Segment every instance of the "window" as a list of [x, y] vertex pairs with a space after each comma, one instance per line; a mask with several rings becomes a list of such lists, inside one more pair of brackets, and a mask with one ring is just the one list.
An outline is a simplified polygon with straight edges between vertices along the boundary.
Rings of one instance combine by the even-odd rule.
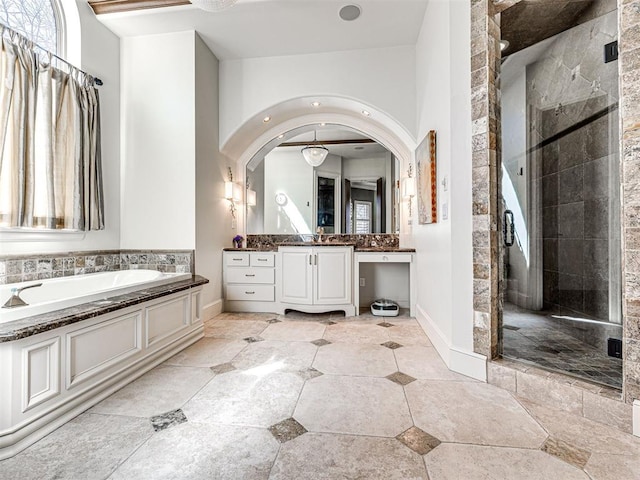
[[20, 33], [44, 49], [59, 55], [63, 54], [62, 41], [62, 29], [61, 15], [57, 5], [51, 0], [0, 0], [0, 22]]
[[372, 202], [354, 201], [355, 211], [355, 226], [354, 230], [356, 234], [366, 234], [371, 233], [371, 218]]

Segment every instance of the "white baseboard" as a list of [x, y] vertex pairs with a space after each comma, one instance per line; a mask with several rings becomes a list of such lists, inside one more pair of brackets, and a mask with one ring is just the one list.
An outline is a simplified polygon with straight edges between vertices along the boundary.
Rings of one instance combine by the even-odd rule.
[[634, 400], [633, 407], [633, 434], [636, 436], [640, 437], [640, 400]]
[[219, 299], [203, 307], [203, 321], [207, 321], [218, 315], [223, 312], [223, 300]]
[[436, 350], [449, 369], [455, 372], [486, 382], [486, 357], [471, 351], [452, 346], [449, 340], [425, 311], [418, 305], [416, 305], [417, 314], [416, 318]]

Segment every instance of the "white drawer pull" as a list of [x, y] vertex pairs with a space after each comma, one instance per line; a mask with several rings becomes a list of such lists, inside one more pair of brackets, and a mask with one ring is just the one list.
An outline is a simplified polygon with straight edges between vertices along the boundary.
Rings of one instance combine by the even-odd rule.
[[388, 257], [386, 256], [381, 257], [383, 258], [383, 261], [388, 261]]
[[255, 291], [245, 291], [245, 294], [250, 295], [256, 294], [255, 293]]
[[236, 261], [243, 261], [243, 259], [241, 258], [234, 258], [231, 260]]
[[264, 258], [259, 258], [256, 260], [264, 262], [268, 261], [268, 259]]

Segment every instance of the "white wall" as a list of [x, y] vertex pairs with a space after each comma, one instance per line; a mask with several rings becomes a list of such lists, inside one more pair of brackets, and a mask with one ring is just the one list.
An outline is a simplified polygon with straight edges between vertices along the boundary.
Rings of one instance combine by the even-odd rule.
[[325, 53], [222, 61], [220, 67], [221, 100], [220, 105], [220, 134], [221, 146], [225, 144], [232, 134], [249, 119], [263, 110], [286, 100], [309, 95], [334, 95], [358, 100], [382, 110], [399, 122], [410, 134], [415, 132], [415, 51], [413, 46]]
[[5, 254], [21, 254], [78, 251], [102, 249], [118, 249], [120, 233], [120, 121], [120, 40], [98, 21], [86, 1], [64, 0], [63, 5], [69, 26], [70, 60], [92, 75], [102, 79], [105, 84], [99, 88], [101, 104], [102, 157], [105, 207], [105, 230], [79, 234], [54, 233], [50, 234], [21, 235], [3, 234], [0, 238], [0, 253]]
[[218, 134], [218, 60], [198, 35], [195, 35], [195, 89], [197, 101], [195, 105], [196, 179], [196, 223], [195, 238], [196, 244], [195, 265], [196, 273], [209, 279], [210, 283], [203, 286], [203, 304], [205, 308], [205, 319], [219, 313], [222, 308], [222, 248], [230, 245], [234, 233], [231, 229], [229, 220], [228, 204], [224, 197], [224, 181], [226, 181], [228, 161], [219, 151]]
[[126, 38], [122, 40], [122, 143], [121, 198], [121, 249], [191, 249], [195, 248], [195, 119], [195, 31]]
[[[416, 52], [418, 142], [432, 129], [437, 131], [438, 224], [418, 225], [416, 217], [412, 227], [414, 244], [417, 250], [418, 296], [417, 304], [419, 321], [425, 327], [442, 357], [452, 369], [483, 379], [484, 371], [482, 360], [473, 353], [473, 268], [472, 264], [471, 157], [470, 48], [470, 0], [434, 0], [428, 4]], [[448, 219], [443, 218], [443, 204], [448, 205]], [[448, 188], [446, 192], [441, 181], [446, 177]]]

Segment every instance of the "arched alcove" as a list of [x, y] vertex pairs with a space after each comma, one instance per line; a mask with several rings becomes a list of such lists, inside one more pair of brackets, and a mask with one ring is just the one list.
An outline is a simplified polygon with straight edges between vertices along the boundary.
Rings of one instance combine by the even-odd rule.
[[[245, 168], [254, 157], [268, 152], [288, 137], [313, 130], [323, 123], [348, 127], [358, 131], [384, 146], [400, 161], [400, 171], [405, 172], [413, 161], [416, 142], [403, 126], [389, 116], [371, 106], [355, 100], [336, 97], [316, 96], [292, 99], [281, 103], [256, 114], [237, 129], [225, 144], [221, 146], [221, 151], [235, 163], [234, 176], [237, 180], [244, 182]], [[407, 245], [407, 236], [409, 229], [407, 205], [402, 201], [400, 228], [401, 242]], [[240, 224], [246, 234], [245, 221], [246, 216], [243, 211]], [[320, 107], [311, 107], [313, 101], [320, 102]], [[268, 122], [264, 121], [267, 116], [271, 117]], [[277, 138], [283, 134], [285, 138]]]

